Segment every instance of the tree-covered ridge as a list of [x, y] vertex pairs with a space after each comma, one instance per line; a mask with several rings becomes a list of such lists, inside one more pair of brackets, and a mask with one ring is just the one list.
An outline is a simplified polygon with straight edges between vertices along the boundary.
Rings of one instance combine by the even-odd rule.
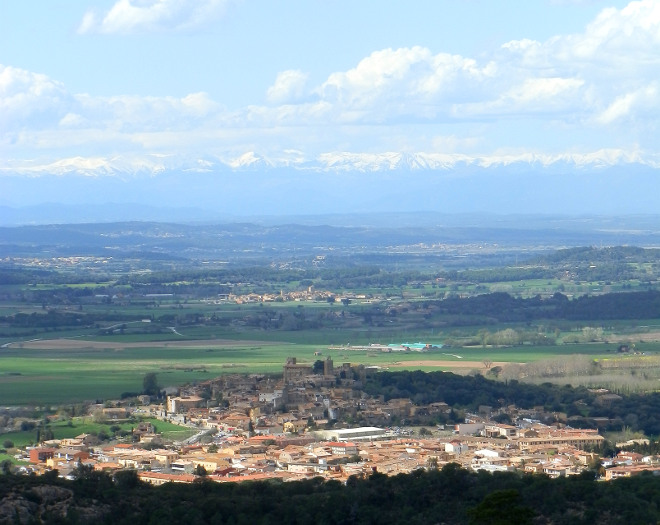
[[649, 261], [660, 262], [660, 249], [654, 248], [644, 248], [633, 246], [612, 246], [599, 248], [591, 246], [587, 247], [580, 247], [561, 249], [556, 251], [551, 254], [538, 258], [538, 262], [544, 263], [564, 263], [585, 264], [620, 262], [642, 262]]
[[591, 427], [619, 431], [624, 426], [636, 431], [641, 431], [649, 436], [660, 436], [660, 392], [640, 394], [618, 395], [604, 403], [597, 393], [583, 387], [559, 386], [549, 383], [538, 385], [519, 382], [514, 380], [505, 382], [487, 379], [480, 375], [472, 376], [463, 376], [447, 372], [397, 371], [372, 374], [364, 386], [364, 391], [373, 396], [383, 396], [385, 401], [397, 398], [408, 398], [418, 405], [440, 402], [445, 402], [456, 410], [463, 409], [476, 412], [482, 404], [498, 409], [512, 405], [521, 409], [541, 408], [547, 412], [566, 414], [572, 426]]
[[433, 301], [426, 303], [436, 308], [436, 315], [449, 315], [462, 316], [466, 319], [478, 317], [487, 318], [496, 322], [517, 322], [546, 319], [587, 320], [644, 319], [660, 317], [660, 292], [654, 291], [614, 293], [593, 296], [586, 295], [571, 299], [559, 292], [548, 298], [537, 296], [529, 298], [518, 298], [503, 292], [484, 294], [466, 298], [450, 297], [442, 301]]
[[445, 372], [402, 371], [391, 372], [385, 371], [370, 375], [363, 389], [372, 396], [384, 395], [385, 401], [396, 398], [410, 398], [415, 404], [427, 404], [437, 402], [444, 402], [453, 407], [475, 410], [481, 405], [487, 405], [495, 407], [513, 405], [525, 409], [541, 406], [556, 410], [563, 409], [578, 401], [590, 401], [595, 396], [585, 388], [561, 387], [547, 383], [540, 385], [519, 382], [514, 380], [505, 382], [486, 379], [482, 375], [466, 376]]
[[211, 481], [200, 481], [190, 485], [172, 484], [156, 487], [140, 484], [134, 472], [119, 472], [114, 481], [106, 474], [90, 472], [71, 482], [50, 475], [38, 477], [0, 475], [0, 521], [8, 523], [29, 523], [145, 525], [166, 523], [191, 525], [200, 524], [422, 524], [435, 523], [454, 524], [535, 523], [589, 525], [596, 523], [605, 525], [655, 523], [660, 519], [660, 477], [645, 475], [604, 483], [595, 481], [593, 473], [553, 480], [545, 476], [514, 473], [476, 473], [462, 469], [455, 464], [449, 464], [438, 470], [419, 470], [407, 475], [388, 476], [376, 473], [363, 480], [352, 476], [345, 485], [335, 481], [325, 482], [319, 478], [289, 483], [271, 482], [217, 483]]

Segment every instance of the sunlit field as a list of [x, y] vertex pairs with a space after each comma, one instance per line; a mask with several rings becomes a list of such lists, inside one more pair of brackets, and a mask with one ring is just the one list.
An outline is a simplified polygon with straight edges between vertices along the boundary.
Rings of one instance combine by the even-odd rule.
[[[411, 369], [434, 370], [451, 370], [459, 373], [486, 372], [493, 366], [504, 366], [508, 363], [526, 363], [575, 354], [586, 355], [596, 359], [611, 356], [617, 347], [606, 344], [591, 344], [538, 347], [525, 346], [505, 348], [476, 347], [466, 348], [441, 348], [426, 352], [383, 352], [353, 348], [358, 345], [303, 344], [248, 340], [182, 340], [178, 338], [160, 342], [144, 342], [141, 337], [118, 336], [109, 338], [62, 339], [29, 341], [2, 348], [2, 369], [0, 373], [0, 405], [57, 404], [76, 401], [114, 399], [127, 392], [140, 392], [145, 373], [156, 372], [160, 386], [174, 386], [208, 380], [226, 373], [280, 373], [287, 357], [291, 356], [308, 363], [330, 357], [336, 365], [343, 363], [360, 364], [394, 370]], [[655, 351], [654, 345], [648, 345], [647, 351]]]

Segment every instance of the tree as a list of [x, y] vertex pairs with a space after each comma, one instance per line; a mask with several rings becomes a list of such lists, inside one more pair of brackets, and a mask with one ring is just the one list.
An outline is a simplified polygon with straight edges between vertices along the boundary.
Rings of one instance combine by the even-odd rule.
[[468, 511], [471, 525], [487, 524], [490, 525], [507, 525], [513, 523], [521, 525], [527, 524], [531, 524], [535, 512], [530, 508], [520, 504], [521, 500], [520, 494], [517, 490], [511, 489], [495, 491], [485, 497], [481, 503]]
[[121, 470], [114, 473], [113, 479], [115, 483], [120, 489], [125, 490], [130, 490], [135, 488], [139, 485], [140, 481], [136, 470]]
[[150, 372], [144, 375], [143, 382], [143, 393], [147, 395], [154, 396], [158, 395], [160, 388], [157, 381], [157, 374], [153, 372]]
[[7, 475], [11, 474], [12, 467], [12, 463], [8, 458], [0, 463], [0, 468], [3, 474]]

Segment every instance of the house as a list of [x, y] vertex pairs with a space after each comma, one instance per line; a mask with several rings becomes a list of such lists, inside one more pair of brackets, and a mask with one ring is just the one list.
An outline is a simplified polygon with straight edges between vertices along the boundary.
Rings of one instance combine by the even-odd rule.
[[70, 448], [60, 448], [55, 450], [54, 458], [61, 459], [67, 461], [81, 461], [89, 458], [90, 456], [88, 452], [76, 449]]
[[625, 464], [626, 465], [632, 465], [637, 464], [642, 462], [644, 456], [638, 453], [625, 451], [620, 451], [617, 455], [615, 459], [616, 464], [619, 465]]
[[29, 461], [36, 464], [39, 463], [45, 463], [49, 459], [53, 458], [55, 454], [56, 450], [55, 448], [45, 447], [39, 447], [29, 450]]
[[60, 446], [63, 447], [81, 449], [91, 445], [98, 439], [94, 436], [89, 434], [81, 434], [73, 438], [64, 438], [60, 440]]
[[656, 475], [660, 475], [660, 467], [656, 466], [640, 465], [628, 465], [624, 466], [616, 466], [605, 470], [605, 479], [610, 480], [622, 477], [629, 477], [641, 474], [643, 472], [651, 472]]
[[307, 420], [298, 419], [300, 420], [296, 420], [288, 421], [283, 424], [283, 432], [288, 433], [298, 433], [305, 430], [307, 426]]
[[482, 431], [485, 427], [485, 423], [461, 423], [455, 425], [454, 430], [455, 433], [461, 435], [475, 435]]
[[325, 447], [329, 447], [333, 455], [352, 455], [358, 453], [358, 448], [356, 444], [351, 442], [328, 442]]
[[202, 406], [205, 402], [205, 400], [198, 396], [192, 395], [190, 396], [168, 396], [167, 401], [167, 411], [173, 413], [179, 413], [184, 412], [191, 408], [196, 408]]
[[468, 451], [468, 445], [464, 444], [457, 440], [453, 440], [445, 444], [445, 451], [451, 453], [459, 455]]
[[118, 407], [117, 408], [111, 407], [101, 409], [104, 417], [110, 420], [120, 420], [125, 419], [129, 417], [129, 413], [126, 408]]
[[516, 436], [518, 432], [517, 427], [509, 425], [503, 424], [489, 424], [484, 426], [483, 432], [486, 437], [503, 438], [512, 438]]
[[175, 461], [179, 458], [179, 454], [175, 451], [167, 450], [163, 449], [163, 450], [154, 451], [154, 459], [157, 463], [163, 467], [168, 468], [170, 467], [171, 463]]
[[155, 485], [160, 485], [171, 482], [174, 483], [192, 483], [199, 477], [189, 474], [169, 474], [153, 472], [139, 472], [138, 476], [140, 480]]

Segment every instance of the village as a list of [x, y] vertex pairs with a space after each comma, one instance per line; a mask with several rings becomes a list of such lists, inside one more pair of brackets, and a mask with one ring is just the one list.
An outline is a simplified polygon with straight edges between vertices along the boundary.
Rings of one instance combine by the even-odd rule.
[[[99, 444], [93, 436], [84, 434], [70, 439], [50, 439], [20, 452], [16, 457], [30, 463], [19, 468], [22, 473], [42, 474], [56, 470], [59, 476], [73, 478], [83, 469], [112, 473], [134, 469], [142, 481], [156, 485], [167, 483], [191, 483], [203, 479], [221, 482], [276, 479], [290, 481], [319, 477], [346, 482], [351, 476], [366, 477], [375, 472], [392, 476], [420, 469], [437, 469], [453, 462], [466, 469], [489, 471], [519, 471], [544, 474], [554, 478], [575, 475], [598, 468], [602, 480], [635, 475], [645, 471], [660, 471], [660, 458], [623, 451], [613, 458], [602, 458], [596, 451], [605, 441], [596, 429], [572, 428], [559, 420], [550, 425], [543, 410], [521, 410], [512, 405], [498, 410], [483, 405], [476, 414], [466, 414], [462, 423], [411, 426], [411, 422], [445, 420], [453, 408], [441, 402], [418, 406], [409, 399], [389, 399], [369, 397], [360, 388], [370, 369], [345, 363], [336, 368], [330, 358], [314, 363], [300, 363], [293, 356], [284, 364], [281, 379], [263, 375], [227, 375], [174, 392], [169, 392], [165, 402], [154, 403], [149, 396], [140, 396], [140, 405], [115, 402], [89, 408], [116, 422], [132, 416], [150, 416], [196, 429], [194, 436], [180, 442], [166, 442], [150, 423], [138, 423], [126, 441]], [[497, 423], [503, 413], [515, 424]]]

